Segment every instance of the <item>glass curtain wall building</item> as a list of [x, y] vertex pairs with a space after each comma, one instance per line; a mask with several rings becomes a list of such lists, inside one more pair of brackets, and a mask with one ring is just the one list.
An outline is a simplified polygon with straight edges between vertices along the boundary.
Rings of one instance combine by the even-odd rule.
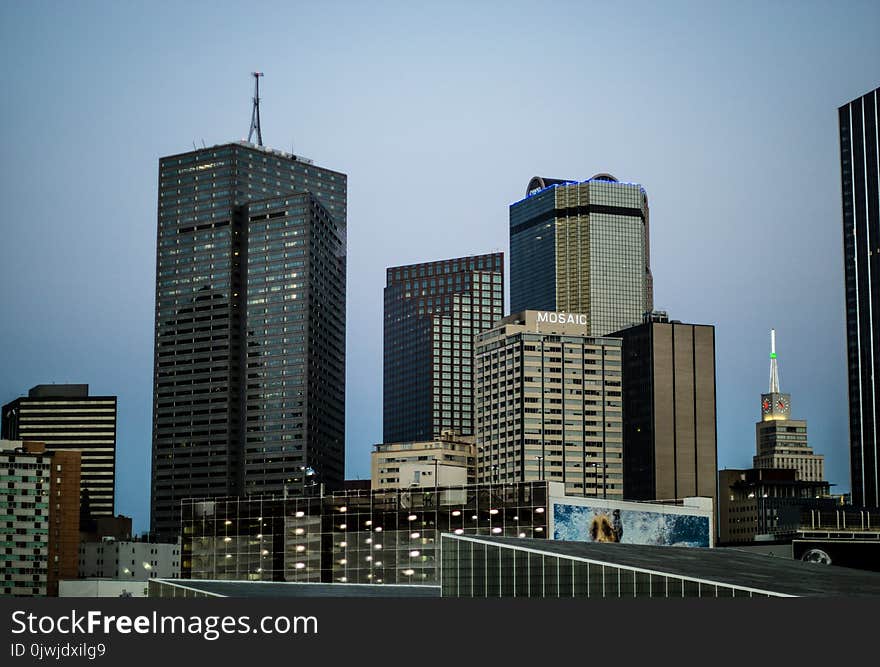
[[384, 303], [383, 439], [385, 443], [433, 440], [449, 429], [461, 435], [473, 435], [472, 405], [473, 401], [472, 340], [475, 335], [490, 328], [503, 316], [503, 253], [482, 255], [387, 268]]
[[548, 538], [548, 485], [543, 482], [346, 492], [322, 497], [261, 497], [187, 500], [183, 504], [182, 577], [196, 579], [385, 584], [438, 584], [440, 533]]
[[841, 159], [843, 238], [846, 306], [851, 471], [853, 504], [861, 506], [880, 507], [880, 472], [878, 468], [878, 431], [877, 426], [880, 373], [877, 366], [880, 355], [880, 230], [880, 116], [880, 87], [838, 109]]
[[637, 184], [622, 183], [609, 174], [599, 174], [584, 182], [566, 181], [534, 177], [528, 185], [526, 198], [510, 206], [510, 305], [512, 314], [528, 309], [582, 313], [589, 317], [589, 335], [603, 335], [641, 322], [644, 314], [652, 309], [652, 279], [650, 269], [648, 200], [645, 190]]
[[317, 480], [331, 488], [342, 485], [344, 474], [344, 398], [346, 223], [347, 177], [294, 155], [238, 141], [160, 159], [159, 178], [151, 520], [152, 531], [171, 538], [179, 533], [179, 509], [182, 498], [305, 491], [306, 471], [315, 470]]

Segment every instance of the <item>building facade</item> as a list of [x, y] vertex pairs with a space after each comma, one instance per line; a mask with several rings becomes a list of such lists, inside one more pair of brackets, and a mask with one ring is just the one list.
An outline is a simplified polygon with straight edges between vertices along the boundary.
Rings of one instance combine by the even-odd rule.
[[665, 313], [653, 313], [643, 324], [614, 333], [623, 340], [624, 408], [623, 462], [624, 466], [623, 494], [625, 498], [636, 500], [675, 499], [690, 496], [716, 497], [717, 452], [715, 350], [714, 326], [689, 324], [669, 320]]
[[794, 536], [800, 525], [802, 512], [809, 509], [833, 506], [837, 501], [829, 497], [831, 485], [825, 481], [800, 481], [794, 469], [754, 469], [724, 469], [719, 471], [718, 516], [719, 542], [723, 544], [750, 542], [760, 539], [789, 539]]
[[451, 431], [445, 431], [438, 439], [422, 442], [388, 443], [376, 444], [371, 455], [371, 480], [373, 489], [384, 489], [465, 485], [476, 483], [476, 451], [473, 437], [459, 436]]
[[526, 198], [510, 205], [510, 305], [512, 314], [529, 309], [580, 313], [588, 316], [587, 334], [601, 336], [642, 322], [643, 314], [653, 309], [652, 283], [649, 248], [649, 208], [645, 189], [636, 184], [622, 183], [609, 174], [599, 174], [588, 180], [581, 182], [533, 177], [527, 187]]
[[489, 328], [502, 317], [504, 292], [503, 277], [503, 253], [494, 253], [391, 268], [387, 269], [384, 295], [383, 438], [384, 442], [427, 441], [439, 437], [443, 431], [453, 430], [464, 436], [473, 435], [473, 336]]
[[6, 546], [0, 558], [4, 565], [0, 573], [0, 592], [5, 596], [57, 596], [59, 580], [77, 577], [76, 558], [79, 535], [80, 493], [80, 453], [76, 451], [48, 451], [43, 443], [0, 440], [0, 480], [7, 486], [0, 498], [0, 537]]
[[133, 541], [119, 541], [109, 539], [100, 541], [80, 543], [78, 553], [78, 568], [79, 578], [101, 578], [132, 581], [137, 580], [141, 581], [153, 578], [177, 578], [180, 574], [180, 543], [160, 543]]
[[179, 530], [179, 506], [181, 498], [303, 491], [307, 469], [329, 488], [341, 487], [344, 475], [344, 407], [346, 231], [347, 177], [294, 155], [239, 141], [160, 159], [158, 220], [151, 519], [152, 531], [163, 539], [176, 536]]
[[853, 504], [868, 507], [880, 507], [880, 471], [878, 467], [878, 404], [880, 400], [880, 371], [877, 366], [880, 355], [880, 290], [876, 287], [880, 274], [880, 205], [880, 116], [877, 109], [880, 104], [880, 87], [838, 108], [840, 141], [843, 236], [846, 308], [851, 473]]
[[439, 547], [441, 533], [547, 538], [549, 485], [544, 482], [479, 485], [430, 488], [354, 491], [319, 497], [255, 497], [206, 500], [192, 499], [183, 502], [182, 578], [198, 579], [379, 584], [435, 585], [438, 581]]
[[791, 419], [791, 395], [780, 391], [777, 354], [775, 348], [775, 330], [771, 330], [770, 379], [769, 392], [761, 395], [761, 421], [756, 423], [756, 454], [753, 458], [753, 468], [794, 469], [796, 480], [810, 482], [824, 482], [824, 456], [814, 454], [807, 441], [807, 421]]
[[60, 384], [56, 385], [38, 385], [30, 389], [27, 397], [21, 397], [5, 405], [2, 411], [2, 431], [4, 439], [43, 442], [49, 452], [75, 451], [81, 454], [81, 494], [85, 518], [112, 517], [114, 513], [115, 493], [115, 467], [117, 428], [117, 396], [89, 396], [88, 384]]
[[477, 481], [483, 483], [504, 483], [542, 480], [564, 483], [566, 495], [622, 499], [623, 492], [622, 342], [616, 338], [599, 338], [588, 335], [589, 321], [584, 314], [527, 311], [504, 318], [491, 330], [477, 336], [475, 354]]

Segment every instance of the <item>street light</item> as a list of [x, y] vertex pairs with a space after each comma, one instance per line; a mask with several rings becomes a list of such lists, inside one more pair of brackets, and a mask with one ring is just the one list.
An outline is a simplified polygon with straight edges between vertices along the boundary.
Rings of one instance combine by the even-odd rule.
[[540, 477], [540, 481], [544, 481], [544, 465], [543, 461], [544, 457], [542, 456], [535, 456], [535, 458], [539, 463]]

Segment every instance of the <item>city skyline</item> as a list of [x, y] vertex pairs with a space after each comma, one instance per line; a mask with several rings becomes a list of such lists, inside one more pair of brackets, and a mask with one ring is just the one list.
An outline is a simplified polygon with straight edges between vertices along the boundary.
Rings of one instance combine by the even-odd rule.
[[[640, 4], [637, 11], [559, 3], [551, 11], [523, 4], [498, 11], [487, 6], [349, 8], [342, 20], [330, 9], [266, 5], [277, 18], [250, 38], [245, 8], [206, 12], [198, 4], [174, 10], [137, 8], [3, 6], [3, 34], [13, 98], [27, 101], [3, 110], [5, 230], [9, 249], [0, 267], [5, 292], [0, 330], [0, 403], [10, 402], [38, 383], [87, 382], [98, 395], [119, 395], [117, 511], [135, 517], [135, 531], [146, 530], [148, 517], [157, 164], [161, 156], [244, 138], [250, 113], [250, 70], [266, 71], [261, 85], [264, 144], [306, 156], [349, 175], [347, 410], [346, 477], [368, 477], [371, 445], [381, 441], [382, 288], [386, 267], [498, 250], [507, 253], [508, 205], [522, 198], [522, 184], [538, 173], [585, 179], [602, 170], [644, 185], [651, 198], [651, 257], [655, 307], [678, 319], [716, 325], [719, 467], [746, 467], [753, 453], [755, 394], [766, 382], [764, 339], [771, 326], [781, 335], [787, 390], [798, 395], [798, 415], [809, 421], [811, 445], [826, 458], [826, 475], [836, 491], [850, 489], [837, 108], [877, 87], [880, 50], [872, 29], [880, 20], [880, 8], [872, 5], [740, 8], [679, 5], [670, 10]], [[295, 20], [313, 26], [291, 44], [285, 29]], [[360, 54], [356, 62], [331, 48], [345, 44]], [[553, 94], [574, 79], [563, 108]], [[590, 41], [558, 38], [578, 32], [589, 28]], [[88, 26], [96, 26], [101, 38], [86, 40]], [[571, 19], [559, 28], [560, 11]]]

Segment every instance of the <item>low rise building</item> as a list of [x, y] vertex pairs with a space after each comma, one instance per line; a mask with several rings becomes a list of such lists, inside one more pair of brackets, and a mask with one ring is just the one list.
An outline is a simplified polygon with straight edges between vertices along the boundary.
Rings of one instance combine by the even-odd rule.
[[180, 576], [180, 543], [163, 543], [132, 541], [120, 541], [110, 538], [97, 542], [84, 542], [79, 545], [79, 578], [102, 578], [132, 581], [140, 581], [158, 577], [163, 578], [174, 578]]
[[375, 445], [371, 457], [372, 488], [381, 489], [466, 485], [475, 483], [475, 446], [473, 437], [462, 436], [450, 431], [444, 431], [439, 439], [422, 442], [383, 443]]

